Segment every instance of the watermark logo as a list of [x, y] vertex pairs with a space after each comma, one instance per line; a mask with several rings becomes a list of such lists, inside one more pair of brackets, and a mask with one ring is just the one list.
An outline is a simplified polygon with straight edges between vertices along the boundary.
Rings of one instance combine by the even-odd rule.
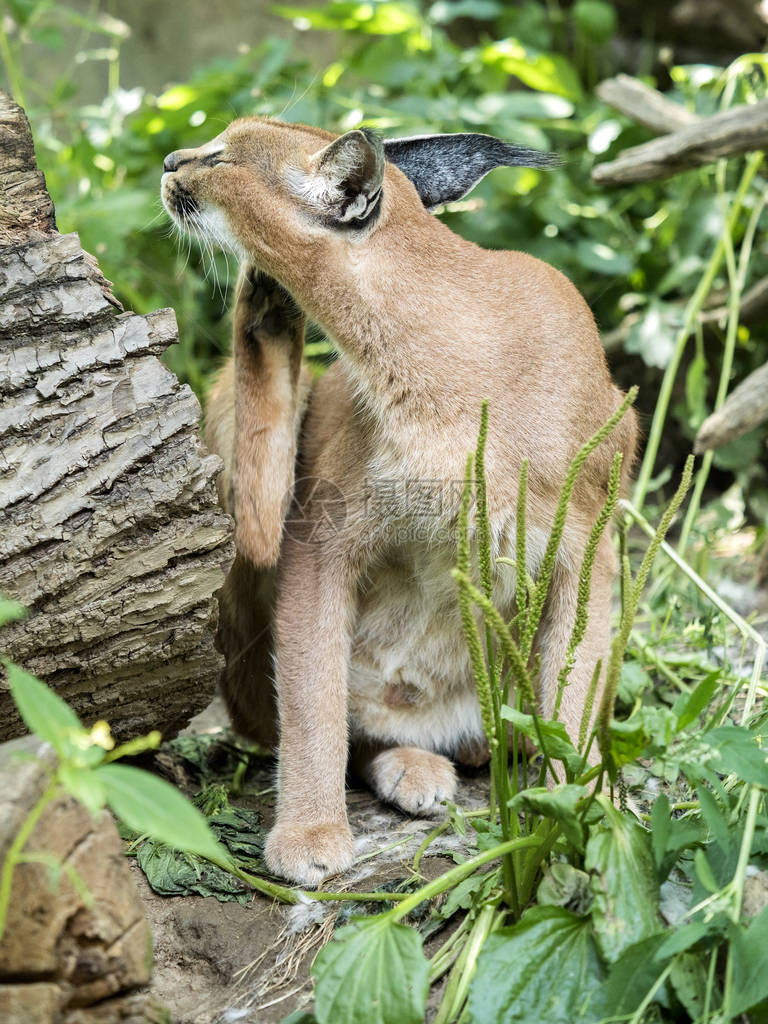
[[291, 493], [285, 524], [285, 532], [291, 539], [303, 544], [318, 545], [337, 537], [347, 521], [351, 506], [360, 509], [365, 539], [397, 545], [415, 543], [456, 542], [458, 517], [464, 486], [462, 480], [439, 480], [419, 478], [378, 478], [365, 480], [360, 491], [350, 501], [334, 481], [318, 477], [305, 477], [297, 480]]
[[324, 478], [307, 477], [296, 480], [293, 490], [293, 499], [290, 503], [285, 522], [285, 533], [293, 539], [302, 543], [312, 545], [325, 543], [337, 536], [346, 521], [348, 508], [343, 492], [334, 482]]

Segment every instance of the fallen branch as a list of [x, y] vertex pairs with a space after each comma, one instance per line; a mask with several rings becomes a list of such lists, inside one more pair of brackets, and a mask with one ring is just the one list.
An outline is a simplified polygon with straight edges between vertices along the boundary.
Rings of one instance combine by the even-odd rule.
[[605, 103], [658, 134], [665, 134], [687, 127], [700, 121], [700, 117], [682, 105], [667, 98], [663, 94], [634, 77], [622, 74], [605, 80], [596, 87], [596, 94]]
[[728, 397], [722, 407], [707, 418], [699, 429], [695, 444], [695, 451], [699, 453], [718, 448], [736, 439], [756, 427], [768, 418], [768, 363], [765, 363], [744, 379]]
[[754, 104], [739, 106], [705, 118], [665, 136], [626, 150], [615, 160], [596, 166], [592, 172], [592, 180], [599, 185], [620, 185], [666, 178], [686, 170], [713, 162], [721, 158], [734, 156], [768, 147], [768, 99]]

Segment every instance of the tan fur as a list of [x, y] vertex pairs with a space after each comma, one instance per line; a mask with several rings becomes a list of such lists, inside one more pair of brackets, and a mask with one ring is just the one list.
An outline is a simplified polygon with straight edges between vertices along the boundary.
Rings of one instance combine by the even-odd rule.
[[[481, 399], [491, 402], [486, 465], [494, 554], [514, 557], [516, 492], [521, 461], [529, 459], [528, 570], [537, 573], [567, 465], [580, 446], [614, 411], [623, 397], [611, 381], [593, 318], [583, 298], [560, 272], [521, 252], [488, 252], [458, 237], [424, 209], [412, 184], [395, 166], [386, 164], [379, 219], [356, 232], [336, 231], [313, 216], [312, 204], [328, 183], [311, 178], [324, 165], [318, 155], [335, 137], [311, 128], [245, 118], [198, 151], [181, 151], [181, 166], [163, 179], [164, 200], [171, 210], [179, 188], [196, 198], [201, 231], [243, 257], [246, 263], [235, 314], [235, 367], [226, 366], [209, 403], [207, 438], [227, 463], [220, 487], [237, 520], [238, 564], [222, 598], [223, 645], [230, 660], [225, 688], [236, 726], [252, 735], [271, 735], [265, 645], [258, 641], [236, 659], [268, 617], [268, 598], [258, 612], [254, 566], [278, 566], [274, 622], [275, 666], [280, 725], [278, 818], [265, 850], [270, 869], [306, 885], [349, 866], [354, 852], [345, 809], [345, 772], [351, 736], [358, 769], [379, 795], [411, 813], [431, 812], [454, 791], [454, 775], [446, 756], [479, 760], [483, 737], [450, 569], [456, 560], [456, 501], [425, 517], [405, 481], [437, 481], [456, 498], [466, 455], [476, 444]], [[586, 538], [603, 500], [613, 452], [623, 451], [625, 480], [635, 455], [635, 418], [629, 413], [589, 460], [577, 484], [539, 634], [541, 706], [550, 714], [574, 616], [578, 573]], [[572, 736], [577, 732], [596, 659], [606, 657], [614, 557], [607, 537], [601, 547], [593, 580], [589, 623], [560, 712]], [[306, 380], [298, 371], [303, 327], [292, 301], [334, 339], [341, 358], [312, 386], [301, 422]], [[347, 502], [322, 544], [313, 542], [311, 523], [325, 515], [327, 494], [312, 481], [332, 481]], [[506, 616], [514, 609], [514, 570], [498, 564], [493, 598]], [[292, 480], [297, 458], [294, 508], [284, 529], [285, 503]], [[285, 288], [260, 287], [250, 264]], [[371, 488], [388, 496], [372, 510]]]

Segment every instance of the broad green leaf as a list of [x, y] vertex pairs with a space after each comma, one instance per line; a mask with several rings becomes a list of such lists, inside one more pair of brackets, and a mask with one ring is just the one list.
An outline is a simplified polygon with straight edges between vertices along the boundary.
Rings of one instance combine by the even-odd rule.
[[589, 875], [566, 861], [554, 861], [546, 871], [537, 889], [537, 902], [542, 906], [547, 905], [563, 907], [579, 915], [587, 913], [592, 900]]
[[65, 789], [89, 810], [94, 815], [106, 805], [106, 792], [102, 784], [95, 774], [93, 770], [64, 762], [60, 767], [58, 774], [60, 780]]
[[766, 970], [766, 952], [768, 948], [768, 907], [765, 907], [758, 916], [754, 918], [746, 930], [738, 926], [732, 931], [731, 946], [734, 969], [731, 1012], [734, 1018], [768, 999], [768, 970]]
[[714, 795], [705, 786], [699, 786], [696, 791], [703, 818], [712, 835], [713, 839], [725, 853], [731, 849], [731, 832], [726, 818]]
[[561, 784], [550, 790], [543, 787], [530, 788], [522, 791], [509, 802], [510, 808], [516, 813], [522, 808], [527, 808], [538, 814], [556, 821], [561, 825], [564, 834], [577, 850], [583, 851], [584, 843], [583, 826], [576, 813], [576, 806], [587, 794], [587, 787], [571, 784]]
[[590, 1002], [589, 1009], [590, 1019], [596, 1021], [606, 1018], [617, 1018], [628, 1017], [634, 1013], [663, 970], [663, 966], [656, 962], [655, 954], [664, 937], [664, 933], [657, 933], [627, 947], [612, 966], [605, 982]]
[[[575, 773], [584, 770], [584, 759], [578, 752], [571, 741], [564, 724], [559, 721], [545, 721], [539, 718], [539, 725], [548, 756], [553, 759], [564, 763], [569, 770]], [[507, 705], [501, 705], [501, 717], [505, 720], [509, 721], [523, 734], [540, 747], [540, 741], [533, 717]]]
[[707, 970], [701, 957], [694, 953], [685, 953], [675, 959], [671, 969], [670, 982], [678, 998], [688, 1014], [692, 1021], [703, 1019], [706, 1002], [707, 976]]
[[733, 725], [727, 725], [710, 730], [702, 735], [701, 740], [713, 748], [713, 756], [710, 762], [711, 766], [723, 774], [735, 773], [742, 781], [752, 783], [768, 788], [768, 747], [760, 746], [758, 737], [744, 727]]
[[509, 38], [491, 43], [483, 48], [480, 55], [483, 62], [499, 68], [508, 74], [513, 75], [526, 85], [535, 90], [552, 93], [574, 100], [580, 99], [582, 95], [580, 81], [573, 65], [567, 58], [559, 54], [538, 51], [526, 47], [517, 39]]
[[153, 890], [162, 896], [184, 896], [192, 894], [216, 897], [220, 902], [235, 901], [245, 904], [251, 902], [254, 893], [247, 885], [225, 870], [192, 854], [178, 852], [166, 844], [149, 839], [139, 845], [137, 853], [137, 862]]
[[225, 849], [216, 841], [205, 818], [180, 792], [167, 782], [141, 769], [119, 764], [107, 764], [96, 769], [95, 774], [105, 789], [109, 806], [124, 823], [140, 834], [146, 834], [179, 850], [222, 861], [230, 859]]
[[659, 888], [649, 835], [638, 823], [610, 807], [608, 815], [609, 826], [594, 829], [587, 843], [585, 862], [585, 868], [591, 873], [593, 897], [592, 913], [598, 942], [603, 957], [609, 962], [615, 962], [625, 948], [658, 932], [662, 926], [658, 910]]
[[678, 926], [673, 930], [666, 933], [665, 940], [656, 951], [655, 956], [658, 962], [665, 962], [672, 956], [680, 952], [686, 951], [710, 934], [716, 934], [719, 928], [724, 927], [725, 919], [722, 915], [718, 915], [709, 921], [699, 920]]
[[86, 734], [81, 722], [73, 710], [43, 682], [6, 659], [3, 659], [9, 682], [12, 696], [22, 718], [29, 730], [51, 745], [61, 758], [69, 756], [73, 751], [72, 739], [78, 734]]
[[356, 922], [340, 930], [332, 941], [321, 950], [311, 967], [315, 982], [315, 1011], [319, 1024], [421, 1024], [424, 1018], [429, 981], [429, 964], [423, 954], [421, 936], [414, 929], [389, 921], [376, 921], [369, 923]]
[[477, 968], [470, 986], [468, 1003], [471, 1021], [475, 1024], [544, 1024], [570, 1024], [583, 1018], [583, 1012], [591, 996], [601, 985], [603, 971], [592, 934], [589, 918], [580, 917], [560, 907], [545, 906], [528, 909], [516, 925], [499, 930], [488, 937], [478, 957]]
[[0, 596], [0, 627], [25, 617], [27, 610], [25, 606], [19, 602]]

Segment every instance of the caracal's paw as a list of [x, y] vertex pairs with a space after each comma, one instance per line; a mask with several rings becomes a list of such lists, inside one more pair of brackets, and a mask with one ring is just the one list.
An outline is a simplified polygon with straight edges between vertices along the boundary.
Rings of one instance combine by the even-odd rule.
[[457, 783], [455, 770], [448, 758], [431, 752], [411, 747], [398, 747], [385, 750], [375, 756], [370, 763], [369, 774], [372, 787], [379, 798], [393, 804], [409, 814], [417, 816], [432, 816], [443, 812], [442, 802], [454, 799]]
[[328, 877], [345, 871], [353, 864], [354, 855], [352, 835], [347, 822], [310, 825], [277, 822], [269, 834], [265, 847], [265, 859], [268, 869], [273, 873], [300, 885], [315, 887]]

